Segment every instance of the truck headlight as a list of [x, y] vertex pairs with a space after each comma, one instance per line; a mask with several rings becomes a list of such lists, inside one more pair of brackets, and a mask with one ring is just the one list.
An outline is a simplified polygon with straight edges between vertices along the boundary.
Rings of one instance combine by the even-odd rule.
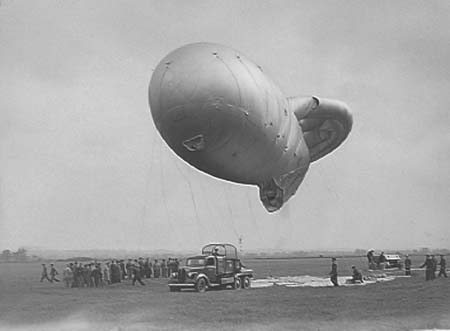
[[187, 273], [187, 276], [192, 279], [196, 277], [195, 276], [198, 274], [195, 272], [191, 272]]

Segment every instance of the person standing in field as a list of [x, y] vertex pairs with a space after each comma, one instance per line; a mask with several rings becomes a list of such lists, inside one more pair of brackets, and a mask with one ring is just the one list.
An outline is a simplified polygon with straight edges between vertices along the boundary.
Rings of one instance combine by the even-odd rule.
[[63, 271], [63, 280], [65, 284], [66, 288], [68, 288], [72, 285], [73, 279], [73, 272], [71, 266], [70, 268], [70, 264], [67, 264], [66, 268]]
[[369, 269], [374, 269], [374, 254], [373, 256], [374, 250], [372, 249], [370, 249], [367, 254], [368, 264]]
[[158, 278], [160, 277], [161, 269], [160, 263], [159, 263], [157, 259], [154, 260], [153, 268], [153, 272], [154, 278]]
[[126, 273], [128, 276], [127, 278], [130, 280], [132, 277], [132, 260], [130, 259], [129, 258], [125, 266], [126, 272]]
[[148, 274], [148, 278], [151, 278], [153, 274], [153, 265], [151, 259], [149, 259], [149, 267]]
[[120, 270], [120, 277], [122, 281], [126, 279], [124, 278], [131, 277], [131, 275], [127, 275], [127, 274], [125, 266], [125, 262], [124, 260], [120, 260], [119, 264]]
[[380, 256], [379, 257], [379, 269], [383, 271], [385, 270], [386, 260], [386, 256], [385, 258], [384, 252], [381, 252]]
[[43, 282], [44, 279], [46, 279], [50, 282], [54, 282], [48, 277], [48, 273], [47, 268], [45, 264], [42, 264], [42, 270], [40, 282]]
[[144, 265], [144, 272], [145, 278], [150, 278], [150, 262], [148, 256], [145, 260]]
[[110, 272], [111, 282], [112, 284], [121, 282], [121, 274], [120, 267], [114, 259], [111, 265], [111, 274]]
[[406, 275], [410, 276], [411, 274], [411, 261], [408, 254], [406, 254], [404, 263], [405, 267], [405, 275]]
[[163, 278], [167, 278], [167, 265], [165, 259], [162, 259], [161, 266], [161, 277]]
[[435, 279], [436, 275], [437, 267], [438, 263], [437, 260], [434, 255], [431, 255], [431, 258], [433, 262], [433, 270], [431, 276], [433, 281]]
[[103, 268], [103, 279], [105, 284], [111, 284], [110, 271], [110, 263], [108, 262], [107, 261]]
[[339, 286], [338, 281], [338, 276], [337, 267], [336, 258], [333, 257], [332, 260], [331, 268], [331, 272], [329, 273], [331, 282], [332, 282], [334, 286]]
[[168, 276], [169, 278], [171, 275], [174, 271], [174, 260], [170, 257], [169, 257], [167, 262]]
[[432, 280], [433, 266], [433, 262], [431, 257], [428, 253], [426, 256], [426, 260], [424, 262], [420, 267], [421, 268], [425, 267], [425, 275], [426, 281]]
[[445, 256], [441, 254], [440, 257], [440, 263], [439, 261], [440, 270], [438, 276], [440, 278], [442, 274], [445, 278], [447, 278], [446, 267], [446, 261], [444, 257]]
[[72, 266], [73, 277], [73, 281], [71, 287], [74, 288], [79, 287], [79, 277], [78, 266], [78, 262], [76, 261], [75, 260]]
[[139, 257], [138, 261], [140, 273], [141, 280], [143, 278], [145, 278], [145, 272], [144, 263], [144, 259], [141, 257]]
[[77, 271], [78, 279], [77, 287], [82, 288], [84, 284], [84, 276], [83, 278], [84, 268], [82, 262], [78, 263]]
[[92, 286], [90, 286], [91, 278], [91, 272], [90, 265], [86, 263], [85, 263], [82, 269], [82, 286], [80, 287], [86, 287], [88, 288]]
[[93, 286], [97, 288], [97, 287], [102, 285], [102, 277], [101, 268], [99, 263], [94, 263], [91, 275], [91, 279], [93, 280]]

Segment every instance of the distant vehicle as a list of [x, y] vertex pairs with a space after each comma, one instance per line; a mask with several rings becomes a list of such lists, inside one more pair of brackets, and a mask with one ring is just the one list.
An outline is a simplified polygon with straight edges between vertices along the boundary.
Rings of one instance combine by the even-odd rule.
[[[388, 269], [396, 268], [401, 269], [403, 268], [401, 257], [397, 254], [385, 254], [386, 261], [385, 268]], [[379, 265], [379, 256], [374, 256], [374, 261], [377, 266]]]
[[229, 287], [236, 289], [249, 289], [253, 275], [253, 270], [245, 268], [241, 263], [235, 246], [230, 244], [214, 243], [203, 247], [200, 255], [187, 258], [184, 266], [180, 267], [178, 271], [171, 274], [168, 285], [171, 292], [178, 291], [182, 289], [194, 289], [198, 292], [204, 292], [208, 289], [222, 289]]

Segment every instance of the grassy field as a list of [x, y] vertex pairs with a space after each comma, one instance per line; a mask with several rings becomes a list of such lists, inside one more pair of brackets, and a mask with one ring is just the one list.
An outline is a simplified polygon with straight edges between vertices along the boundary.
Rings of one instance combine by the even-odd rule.
[[[425, 283], [423, 271], [415, 271], [412, 278], [400, 278], [390, 282], [357, 287], [321, 288], [289, 288], [278, 286], [260, 289], [211, 291], [201, 294], [193, 292], [169, 293], [166, 280], [146, 280], [146, 287], [133, 286], [128, 282], [96, 289], [65, 289], [62, 284], [40, 283], [40, 264], [36, 263], [2, 263], [0, 267], [0, 330], [401, 330], [424, 329], [450, 329], [450, 282], [448, 278]], [[300, 275], [325, 276], [329, 270], [329, 259], [306, 259], [302, 260], [261, 260], [245, 261], [247, 266], [255, 269], [256, 277]], [[340, 275], [350, 275], [350, 265], [358, 265], [364, 272], [365, 260], [361, 258], [338, 259]], [[412, 262], [417, 267], [422, 261], [421, 257]], [[63, 264], [57, 264], [58, 269], [62, 270]]]

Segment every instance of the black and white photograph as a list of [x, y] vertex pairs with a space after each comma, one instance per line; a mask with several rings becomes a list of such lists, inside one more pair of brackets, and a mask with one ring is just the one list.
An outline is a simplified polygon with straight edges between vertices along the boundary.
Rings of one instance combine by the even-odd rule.
[[144, 330], [165, 331], [400, 330], [450, 330], [450, 162], [450, 0], [134, 0], [0, 0], [0, 331]]

